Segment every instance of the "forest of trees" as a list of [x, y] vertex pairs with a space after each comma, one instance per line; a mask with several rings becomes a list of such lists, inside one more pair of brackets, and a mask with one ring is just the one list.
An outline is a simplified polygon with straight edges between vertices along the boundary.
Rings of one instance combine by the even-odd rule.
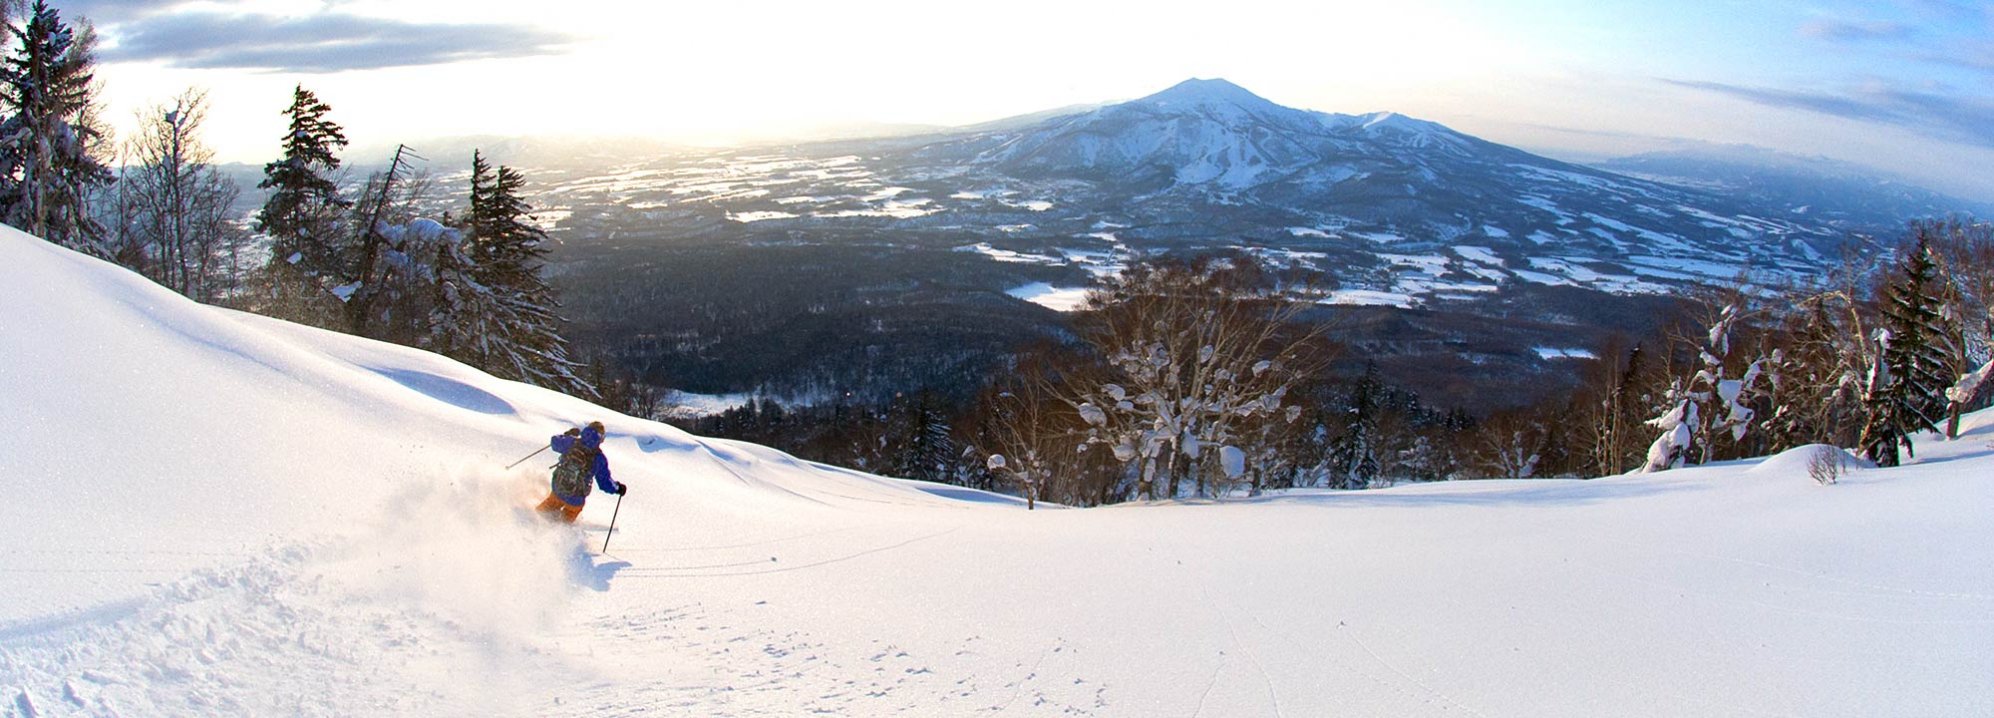
[[687, 424], [696, 431], [766, 443], [810, 458], [892, 475], [1015, 492], [1030, 499], [1082, 506], [1171, 496], [1212, 496], [1295, 487], [1358, 489], [1408, 481], [1551, 477], [1589, 478], [1763, 455], [1810, 444], [1846, 447], [1881, 465], [1896, 465], [1912, 448], [1908, 436], [1927, 429], [1956, 435], [1960, 414], [1990, 405], [1994, 367], [1994, 225], [1956, 219], [1912, 223], [1897, 247], [1881, 256], [1855, 256], [1808, 285], [1760, 287], [1745, 279], [1684, 297], [1662, 333], [1614, 338], [1578, 364], [1577, 388], [1537, 403], [1472, 416], [1388, 383], [1376, 363], [1354, 378], [1325, 370], [1341, 350], [1301, 320], [1251, 257], [1232, 255], [1150, 259], [1098, 289], [1075, 321], [1076, 341], [1025, 346], [973, 401], [949, 403], [921, 393], [882, 403], [783, 407], [768, 399]]
[[242, 190], [216, 167], [200, 133], [209, 108], [206, 93], [191, 89], [137, 114], [135, 132], [119, 141], [105, 127], [98, 107], [93, 54], [95, 34], [87, 20], [68, 21], [44, 0], [24, 6], [4, 4], [7, 48], [0, 79], [0, 220], [46, 240], [120, 264], [195, 300], [437, 351], [494, 374], [587, 397], [598, 395], [579, 363], [570, 359], [555, 294], [542, 276], [547, 236], [531, 219], [521, 173], [474, 156], [462, 214], [427, 218], [422, 211], [438, 204], [438, 189], [406, 146], [397, 151], [386, 168], [355, 186], [343, 172], [338, 154], [347, 142], [341, 126], [329, 118], [331, 107], [302, 86], [296, 88], [281, 127], [273, 123], [272, 137], [282, 137], [282, 156], [268, 164], [258, 189], [269, 192], [262, 209], [247, 219], [235, 208]]

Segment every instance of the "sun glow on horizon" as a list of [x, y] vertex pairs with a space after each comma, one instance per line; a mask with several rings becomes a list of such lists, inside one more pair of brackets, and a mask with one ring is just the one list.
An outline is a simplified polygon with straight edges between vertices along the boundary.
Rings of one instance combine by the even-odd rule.
[[[819, 137], [886, 125], [955, 126], [1065, 106], [1134, 98], [1190, 77], [1225, 77], [1281, 104], [1333, 112], [1397, 111], [1541, 151], [1599, 154], [1640, 151], [1679, 140], [1756, 144], [1794, 153], [1827, 155], [1901, 171], [1923, 168], [1941, 182], [1994, 196], [1994, 183], [1906, 159], [1910, 154], [1952, 162], [1994, 161], [1994, 129], [1961, 141], [1907, 122], [1886, 128], [1752, 95], [1755, 88], [1885, 72], [1892, 64], [1858, 65], [1861, 53], [1835, 53], [1806, 36], [1823, 11], [1759, 3], [1667, 11], [1626, 2], [1413, 0], [1387, 5], [1359, 2], [1085, 3], [1027, 0], [998, 7], [963, 7], [897, 0], [844, 3], [640, 4], [577, 0], [552, 13], [541, 3], [452, 0], [324, 3], [250, 0], [196, 4], [103, 21], [108, 119], [125, 128], [136, 111], [194, 85], [212, 91], [209, 141], [225, 161], [263, 162], [274, 155], [288, 90], [302, 83], [330, 102], [357, 145], [460, 136], [628, 136], [691, 144], [723, 144]], [[174, 56], [119, 59], [124, 34], [189, 8], [302, 22], [326, 13], [396, 24], [416, 45], [428, 40], [426, 27], [522, 28], [560, 38], [545, 48], [506, 57], [505, 47], [463, 59], [349, 70], [174, 67]], [[1953, 85], [1974, 80], [1971, 74], [1945, 76]]]

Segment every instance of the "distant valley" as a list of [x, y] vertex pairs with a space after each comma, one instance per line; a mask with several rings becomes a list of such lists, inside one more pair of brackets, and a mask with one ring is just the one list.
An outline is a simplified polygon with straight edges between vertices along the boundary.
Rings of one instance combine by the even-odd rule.
[[[1929, 192], [1791, 169], [1749, 176], [1737, 168], [1769, 164], [1655, 156], [1609, 164], [1625, 174], [1543, 158], [1399, 114], [1337, 115], [1281, 107], [1223, 80], [1192, 80], [1139, 100], [925, 135], [730, 150], [686, 151], [533, 168], [541, 219], [561, 242], [556, 268], [580, 342], [650, 382], [705, 393], [761, 392], [801, 400], [883, 396], [924, 387], [966, 392], [1023, 341], [1064, 336], [1063, 318], [1093, 281], [1145, 255], [1238, 250], [1260, 257], [1349, 346], [1348, 361], [1377, 360], [1423, 391], [1439, 393], [1505, 376], [1540, 376], [1616, 331], [1639, 332], [1653, 325], [1668, 295], [1695, 284], [1728, 282], [1748, 271], [1760, 283], [1804, 278], [1875, 237], [1888, 240], [1905, 219], [1969, 206]], [[1478, 400], [1489, 403], [1524, 401], [1547, 384], [1516, 387]]]

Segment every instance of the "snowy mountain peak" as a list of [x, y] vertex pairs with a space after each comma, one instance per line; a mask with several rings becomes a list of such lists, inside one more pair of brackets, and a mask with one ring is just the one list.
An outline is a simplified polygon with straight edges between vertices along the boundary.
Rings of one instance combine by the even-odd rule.
[[1383, 111], [1362, 116], [1364, 119], [1363, 126], [1369, 128], [1392, 120], [1401, 117], [1396, 113], [1389, 111]]
[[1144, 104], [1164, 107], [1177, 106], [1200, 106], [1231, 105], [1255, 109], [1286, 109], [1236, 84], [1221, 78], [1204, 79], [1192, 78], [1164, 90], [1137, 100], [1133, 104]]
[[[1120, 213], [1123, 236], [1169, 248], [1186, 239], [1259, 235], [1272, 246], [1352, 253], [1330, 262], [1354, 284], [1393, 288], [1392, 297], [1428, 296], [1475, 301], [1462, 287], [1494, 287], [1483, 282], [1586, 287], [1619, 294], [1658, 294], [1674, 283], [1728, 277], [1743, 265], [1804, 275], [1838, 252], [1846, 227], [1869, 226], [1799, 212], [1763, 209], [1773, 205], [1576, 166], [1477, 138], [1434, 122], [1391, 111], [1339, 114], [1280, 106], [1222, 79], [1188, 80], [1140, 99], [949, 138], [911, 150], [905, 161], [927, 172], [976, 175], [979, 183], [1033, 196], [1055, 212], [1070, 212], [1080, 236], [1093, 236], [1094, 211]], [[1388, 254], [1443, 258], [1465, 248], [1489, 259], [1402, 280], [1411, 260], [1377, 259]], [[1034, 214], [1018, 225], [1048, 230], [1053, 214]], [[1362, 247], [1397, 246], [1367, 258]], [[1382, 266], [1394, 275], [1366, 274]]]
[[1417, 125], [1431, 125], [1431, 123], [1418, 120], [1389, 111], [1381, 111], [1360, 116], [1361, 126], [1366, 129], [1382, 128], [1405, 127]]
[[1224, 79], [1190, 79], [1140, 99], [1053, 119], [1015, 131], [988, 136], [992, 144], [977, 142], [973, 162], [998, 165], [1028, 175], [1110, 178], [1142, 193], [1174, 188], [1233, 193], [1277, 182], [1320, 189], [1375, 173], [1375, 167], [1420, 165], [1415, 155], [1442, 154], [1461, 158], [1475, 152], [1472, 140], [1435, 123], [1386, 112], [1358, 115], [1330, 114], [1278, 105]]
[[1466, 137], [1444, 125], [1390, 111], [1380, 111], [1358, 115], [1325, 115], [1326, 124], [1334, 130], [1349, 132], [1353, 131], [1375, 136], [1387, 134], [1419, 135], [1453, 137]]

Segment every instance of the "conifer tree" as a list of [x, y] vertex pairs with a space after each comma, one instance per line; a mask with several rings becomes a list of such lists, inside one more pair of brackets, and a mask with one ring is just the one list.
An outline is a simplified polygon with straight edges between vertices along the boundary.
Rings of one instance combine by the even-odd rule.
[[1926, 430], [1936, 430], [1946, 415], [1948, 402], [1945, 392], [1955, 382], [1950, 350], [1944, 343], [1951, 334], [1941, 307], [1936, 267], [1926, 236], [1921, 233], [1900, 264], [1901, 276], [1888, 287], [1883, 298], [1884, 327], [1876, 335], [1881, 351], [1871, 373], [1866, 401], [1867, 417], [1859, 444], [1867, 457], [1881, 466], [1896, 466], [1899, 462], [1899, 449], [1911, 450], [1910, 434]]
[[464, 221], [469, 234], [466, 251], [474, 285], [490, 296], [472, 305], [487, 314], [466, 321], [491, 327], [491, 331], [465, 338], [470, 341], [446, 344], [451, 355], [501, 377], [589, 397], [598, 396], [595, 387], [576, 373], [581, 365], [569, 357], [567, 342], [560, 334], [557, 296], [541, 275], [548, 235], [531, 221], [531, 207], [522, 197], [524, 177], [511, 167], [493, 167], [478, 153], [474, 153], [471, 183], [470, 209]]
[[895, 428], [899, 445], [892, 470], [894, 476], [949, 484], [958, 456], [958, 451], [949, 418], [943, 411], [937, 397], [924, 391], [896, 400], [894, 410], [898, 415]]
[[42, 0], [35, 0], [19, 25], [9, 20], [5, 26], [12, 49], [0, 65], [0, 105], [7, 115], [0, 122], [0, 218], [19, 229], [69, 247], [108, 257], [101, 243], [102, 230], [89, 214], [88, 192], [112, 182], [112, 173], [92, 152], [103, 137], [94, 126], [94, 30], [86, 20], [73, 27], [63, 22], [58, 11]]
[[1336, 467], [1339, 475], [1335, 486], [1347, 489], [1360, 489], [1368, 487], [1381, 471], [1381, 464], [1378, 454], [1378, 420], [1382, 411], [1383, 387], [1375, 364], [1368, 364], [1364, 375], [1354, 387], [1347, 406], [1349, 424], [1330, 449], [1331, 461]]
[[547, 240], [545, 232], [531, 222], [531, 206], [521, 197], [524, 181], [520, 173], [509, 167], [493, 167], [478, 153], [474, 153], [470, 211], [466, 219], [472, 238], [469, 254], [477, 265], [480, 280], [491, 286], [509, 289], [538, 304], [554, 305], [554, 291], [540, 278], [540, 268], [547, 250], [544, 245]]
[[1952, 367], [1961, 373], [1947, 393], [1949, 404], [1945, 430], [1947, 438], [1958, 439], [1964, 414], [1985, 407], [1990, 399], [1988, 377], [1994, 374], [1994, 223], [1949, 218], [1941, 221], [1924, 221], [1915, 224], [1913, 230], [1929, 238], [1942, 286], [1943, 312], [1950, 331], [1947, 343], [1952, 352]]
[[289, 128], [282, 142], [284, 157], [265, 166], [265, 177], [257, 186], [272, 192], [256, 216], [255, 227], [271, 239], [269, 278], [278, 316], [328, 327], [341, 319], [334, 308], [326, 308], [328, 284], [339, 284], [349, 275], [338, 218], [350, 202], [342, 198], [332, 174], [341, 166], [336, 153], [348, 143], [340, 126], [325, 117], [331, 108], [302, 86], [297, 86], [288, 110]]

